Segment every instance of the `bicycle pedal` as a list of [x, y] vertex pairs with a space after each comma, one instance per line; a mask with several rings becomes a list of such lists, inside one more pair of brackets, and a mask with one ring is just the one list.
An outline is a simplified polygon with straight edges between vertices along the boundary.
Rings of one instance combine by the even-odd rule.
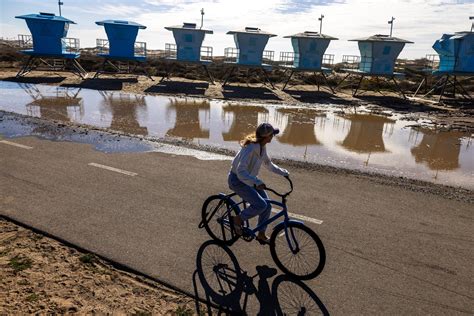
[[254, 238], [253, 236], [249, 235], [244, 236], [243, 234], [242, 239], [247, 242], [251, 242]]

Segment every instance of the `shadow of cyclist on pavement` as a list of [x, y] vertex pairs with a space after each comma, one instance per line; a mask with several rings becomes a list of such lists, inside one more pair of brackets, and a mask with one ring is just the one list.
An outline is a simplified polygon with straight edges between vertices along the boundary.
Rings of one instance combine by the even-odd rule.
[[257, 274], [251, 276], [245, 271], [240, 268], [237, 258], [229, 248], [217, 242], [210, 240], [201, 245], [198, 251], [196, 261], [196, 270], [193, 275], [193, 282], [195, 293], [195, 298], [205, 299], [207, 306], [207, 311], [200, 310], [196, 300], [197, 313], [220, 314], [290, 315], [329, 315], [327, 309], [315, 293], [304, 283], [284, 275], [277, 276], [270, 285], [269, 280], [278, 274], [277, 270], [264, 265], [256, 267]]

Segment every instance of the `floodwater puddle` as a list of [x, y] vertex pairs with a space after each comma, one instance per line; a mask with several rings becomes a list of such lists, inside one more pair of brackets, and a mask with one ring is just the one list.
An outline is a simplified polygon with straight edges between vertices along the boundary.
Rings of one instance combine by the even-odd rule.
[[[280, 128], [280, 132], [269, 146], [269, 153], [274, 157], [405, 177], [474, 189], [474, 152], [471, 133], [465, 132], [447, 132], [418, 127], [424, 118], [408, 121], [393, 113], [373, 114], [363, 108], [344, 108], [334, 105], [316, 105], [312, 107], [289, 107], [278, 104], [257, 105], [189, 98], [129, 94], [117, 91], [101, 91], [0, 81], [0, 110], [63, 122], [69, 122], [105, 128], [133, 135], [140, 135], [153, 138], [178, 138], [199, 145], [235, 150], [239, 148], [238, 141], [253, 131], [259, 123], [267, 121]], [[196, 155], [203, 159], [221, 159], [225, 156], [184, 149], [176, 146], [153, 145], [135, 139], [129, 140], [146, 147], [144, 151], [154, 150], [175, 154]], [[15, 133], [4, 121], [0, 121], [0, 134], [11, 138]], [[72, 133], [68, 136], [73, 142], [85, 135]], [[99, 137], [91, 131], [88, 137]]]

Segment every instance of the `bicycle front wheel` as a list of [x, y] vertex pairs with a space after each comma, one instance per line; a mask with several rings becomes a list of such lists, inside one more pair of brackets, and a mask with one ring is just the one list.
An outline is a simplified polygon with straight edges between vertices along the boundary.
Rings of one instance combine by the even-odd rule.
[[231, 244], [237, 240], [240, 236], [235, 235], [230, 225], [230, 216], [234, 216], [237, 215], [235, 209], [228, 202], [232, 200], [227, 199], [220, 195], [212, 195], [204, 203], [202, 209], [202, 224], [205, 229], [212, 239], [227, 244]]
[[270, 247], [271, 255], [277, 266], [285, 273], [298, 279], [305, 280], [314, 278], [321, 273], [325, 265], [326, 255], [324, 247], [321, 241], [315, 232], [305, 225], [297, 223], [289, 223], [286, 227], [283, 225], [279, 228], [274, 230], [270, 239]]

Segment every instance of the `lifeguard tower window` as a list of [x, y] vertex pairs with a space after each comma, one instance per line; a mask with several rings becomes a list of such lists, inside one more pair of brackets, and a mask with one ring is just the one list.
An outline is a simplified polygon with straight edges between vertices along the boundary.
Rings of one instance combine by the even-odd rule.
[[260, 29], [255, 27], [247, 27], [246, 26], [245, 31], [250, 32], [259, 32]]
[[257, 40], [258, 39], [254, 37], [250, 37], [249, 40], [249, 46], [256, 46]]
[[191, 34], [184, 34], [184, 38], [185, 42], [192, 43], [193, 41], [193, 35]]
[[383, 55], [389, 55], [391, 50], [391, 46], [385, 46], [383, 51]]
[[42, 16], [41, 18], [45, 18], [49, 17], [50, 18], [55, 16], [55, 14], [53, 13], [40, 12], [41, 17]]
[[315, 52], [317, 49], [317, 44], [316, 42], [312, 42], [310, 45], [310, 52]]

